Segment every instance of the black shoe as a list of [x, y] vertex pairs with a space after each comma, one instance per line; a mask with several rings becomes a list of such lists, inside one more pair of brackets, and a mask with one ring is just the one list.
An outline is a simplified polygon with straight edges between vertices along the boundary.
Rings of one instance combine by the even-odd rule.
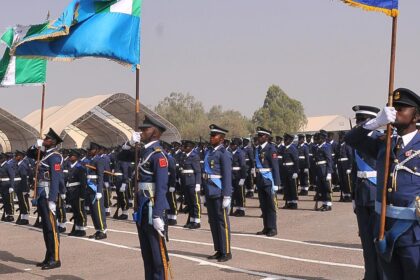
[[232, 259], [232, 254], [230, 253], [226, 254], [221, 254], [221, 255], [218, 259], [217, 257], [218, 262], [225, 262], [231, 259]]
[[254, 197], [254, 193], [252, 191], [248, 191], [245, 196], [247, 197], [245, 198], [253, 198]]
[[302, 190], [299, 192], [299, 196], [307, 196], [308, 195], [308, 191], [306, 190]]
[[14, 221], [14, 217], [12, 216], [7, 216], [5, 219], [6, 222], [13, 222]]
[[234, 216], [239, 217], [244, 217], [245, 215], [245, 211], [243, 210], [237, 210], [237, 214]]
[[58, 227], [59, 234], [60, 233], [65, 233], [66, 232], [66, 228], [62, 227]]
[[129, 202], [131, 203], [128, 203], [128, 207], [131, 208], [133, 207], [133, 203]]
[[289, 203], [288, 209], [294, 210], [298, 209], [298, 207], [297, 203]]
[[190, 222], [186, 223], [183, 227], [184, 228], [190, 228], [192, 223]]
[[112, 214], [109, 212], [107, 212], [105, 213], [106, 217], [108, 217]]
[[37, 220], [34, 224], [33, 226], [37, 228], [42, 228], [42, 223]]
[[28, 225], [29, 223], [29, 221], [25, 219], [21, 219], [17, 221], [16, 220], [16, 224], [21, 225]]
[[314, 191], [315, 187], [314, 189], [314, 186], [309, 186], [309, 191]]
[[168, 219], [168, 225], [171, 226], [177, 225], [177, 220], [172, 219]]
[[278, 194], [283, 194], [284, 192], [284, 190], [283, 189], [279, 189], [278, 192]]
[[330, 206], [324, 205], [318, 210], [323, 212], [327, 211], [331, 211], [332, 209], [332, 207]]
[[74, 236], [79, 237], [85, 237], [86, 235], [86, 231], [82, 230], [77, 230], [74, 232]]
[[271, 229], [267, 231], [266, 236], [271, 237], [277, 235], [277, 230], [273, 229]]
[[258, 235], [266, 235], [268, 231], [269, 230], [264, 228], [262, 231], [255, 233]]
[[201, 224], [199, 223], [197, 223], [193, 222], [192, 224], [191, 222], [189, 229], [197, 229], [201, 228]]
[[214, 253], [216, 254], [207, 257], [207, 259], [211, 260], [216, 259], [218, 259], [223, 255], [219, 252]]
[[127, 220], [128, 219], [128, 215], [124, 214], [122, 214], [116, 219], [121, 220]]
[[43, 262], [36, 263], [37, 268], [38, 267], [42, 267], [48, 263], [48, 261], [46, 260], [41, 261]]
[[48, 262], [42, 266], [42, 270], [48, 270], [57, 268], [61, 267], [61, 262], [59, 261], [50, 261]]
[[100, 240], [105, 239], [107, 238], [107, 234], [102, 232], [97, 232], [95, 235], [95, 240]]

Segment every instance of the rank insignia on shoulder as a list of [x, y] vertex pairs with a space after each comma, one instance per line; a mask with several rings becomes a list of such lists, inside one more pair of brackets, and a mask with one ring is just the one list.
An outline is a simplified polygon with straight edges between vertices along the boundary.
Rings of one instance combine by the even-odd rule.
[[167, 160], [164, 158], [160, 158], [159, 161], [159, 165], [161, 168], [169, 166], [168, 165]]
[[56, 171], [60, 171], [61, 167], [60, 164], [56, 163], [54, 166], [54, 170]]
[[408, 157], [410, 157], [412, 155], [413, 151], [412, 150], [408, 150], [410, 151], [405, 152], [405, 156]]

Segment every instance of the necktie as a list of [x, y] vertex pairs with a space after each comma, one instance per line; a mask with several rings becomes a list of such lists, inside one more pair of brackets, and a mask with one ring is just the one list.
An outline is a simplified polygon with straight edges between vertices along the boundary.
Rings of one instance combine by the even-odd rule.
[[398, 137], [397, 142], [396, 140], [396, 144], [394, 148], [394, 154], [397, 155], [399, 151], [402, 147], [403, 143], [403, 141], [402, 137]]

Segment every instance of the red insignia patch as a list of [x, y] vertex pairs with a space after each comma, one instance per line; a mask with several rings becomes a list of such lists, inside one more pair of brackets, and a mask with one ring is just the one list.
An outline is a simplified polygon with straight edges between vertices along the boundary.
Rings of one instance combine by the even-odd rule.
[[169, 166], [168, 165], [167, 160], [164, 158], [160, 158], [159, 161], [159, 165], [161, 168]]
[[273, 153], [272, 156], [272, 158], [277, 158], [277, 154], [275, 153]]
[[56, 171], [60, 171], [61, 169], [60, 163], [59, 165], [58, 163], [54, 165], [54, 170]]

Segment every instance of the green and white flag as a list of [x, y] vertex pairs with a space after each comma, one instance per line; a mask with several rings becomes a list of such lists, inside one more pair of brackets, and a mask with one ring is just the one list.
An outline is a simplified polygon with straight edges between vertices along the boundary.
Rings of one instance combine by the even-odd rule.
[[21, 86], [28, 85], [37, 85], [44, 84], [46, 80], [46, 60], [42, 59], [36, 59], [17, 57], [10, 55], [10, 50], [16, 38], [14, 28], [9, 28], [2, 36], [0, 39], [7, 46], [3, 56], [0, 62], [0, 87], [14, 86], [21, 85]]

